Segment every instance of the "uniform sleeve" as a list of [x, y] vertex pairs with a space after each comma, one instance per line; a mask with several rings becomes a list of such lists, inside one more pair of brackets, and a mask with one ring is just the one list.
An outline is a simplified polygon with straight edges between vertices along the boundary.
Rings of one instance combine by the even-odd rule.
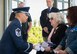
[[57, 47], [59, 43], [60, 44], [61, 41], [65, 35], [65, 31], [67, 27], [68, 26], [62, 25], [60, 25], [60, 26], [57, 27], [59, 28], [55, 31], [55, 35], [54, 33], [51, 39], [51, 41], [55, 43]]
[[76, 46], [77, 42], [77, 39], [71, 43], [65, 50], [70, 54], [73, 54], [77, 53], [77, 44]]
[[28, 22], [32, 22], [31, 14], [28, 18]]
[[10, 29], [11, 36], [16, 47], [22, 52], [28, 53], [32, 50], [33, 46], [33, 45], [27, 42], [23, 41], [21, 33], [21, 28], [20, 28], [17, 26], [12, 26], [11, 31]]

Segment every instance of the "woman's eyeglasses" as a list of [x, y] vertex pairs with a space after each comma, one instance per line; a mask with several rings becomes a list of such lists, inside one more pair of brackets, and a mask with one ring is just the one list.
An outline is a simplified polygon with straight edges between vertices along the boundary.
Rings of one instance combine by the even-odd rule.
[[53, 17], [51, 17], [50, 20], [53, 20]]

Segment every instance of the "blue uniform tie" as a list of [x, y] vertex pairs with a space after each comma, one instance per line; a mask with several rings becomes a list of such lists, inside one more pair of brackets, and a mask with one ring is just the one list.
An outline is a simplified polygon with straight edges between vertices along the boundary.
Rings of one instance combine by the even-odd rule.
[[49, 14], [51, 10], [49, 6], [48, 11]]

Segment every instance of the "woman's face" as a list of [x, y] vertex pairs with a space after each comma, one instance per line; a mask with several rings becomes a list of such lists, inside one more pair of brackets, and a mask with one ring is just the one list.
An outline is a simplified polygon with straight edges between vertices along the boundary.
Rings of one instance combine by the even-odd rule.
[[52, 26], [55, 27], [56, 27], [58, 23], [56, 18], [52, 18], [49, 20]]

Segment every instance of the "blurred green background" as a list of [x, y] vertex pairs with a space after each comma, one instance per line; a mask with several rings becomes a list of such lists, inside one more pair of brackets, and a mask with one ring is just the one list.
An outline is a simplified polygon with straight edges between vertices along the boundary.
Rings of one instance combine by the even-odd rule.
[[42, 34], [42, 30], [41, 26], [33, 26], [28, 34], [29, 35], [28, 38], [28, 42], [31, 43], [35, 44], [40, 43], [44, 42], [43, 41]]

